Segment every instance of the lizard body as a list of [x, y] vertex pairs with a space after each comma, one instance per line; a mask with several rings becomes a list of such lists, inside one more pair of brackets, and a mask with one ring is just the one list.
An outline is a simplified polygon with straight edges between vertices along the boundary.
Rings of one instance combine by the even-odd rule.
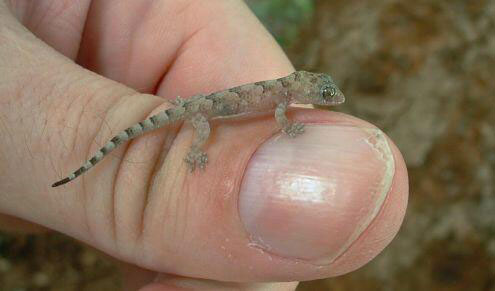
[[184, 159], [192, 172], [196, 167], [204, 168], [208, 160], [206, 153], [201, 148], [208, 138], [210, 133], [209, 119], [228, 117], [258, 112], [274, 112], [277, 123], [281, 126], [283, 132], [292, 137], [296, 136], [304, 131], [303, 124], [296, 122], [292, 124], [284, 114], [290, 104], [339, 105], [346, 99], [329, 75], [302, 71], [297, 71], [287, 76], [279, 79], [262, 81], [235, 87], [207, 95], [197, 95], [185, 100], [178, 98], [174, 107], [160, 112], [122, 131], [105, 144], [94, 156], [78, 169], [65, 178], [53, 184], [52, 187], [56, 187], [71, 181], [91, 168], [119, 145], [144, 133], [180, 121], [190, 121], [196, 133], [188, 155]]

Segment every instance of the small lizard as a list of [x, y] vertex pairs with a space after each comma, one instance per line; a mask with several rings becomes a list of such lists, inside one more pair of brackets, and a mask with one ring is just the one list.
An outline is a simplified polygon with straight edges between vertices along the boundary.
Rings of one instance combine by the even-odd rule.
[[304, 124], [297, 122], [291, 123], [285, 114], [289, 104], [339, 105], [345, 101], [345, 97], [328, 75], [303, 71], [297, 71], [287, 76], [279, 79], [262, 81], [235, 87], [207, 95], [197, 95], [185, 100], [178, 98], [174, 107], [163, 111], [122, 131], [108, 142], [90, 159], [81, 167], [65, 178], [53, 184], [52, 187], [56, 187], [73, 180], [91, 168], [119, 145], [129, 140], [137, 137], [149, 131], [154, 130], [169, 124], [181, 121], [190, 121], [196, 132], [189, 152], [184, 159], [190, 170], [194, 171], [196, 167], [202, 168], [206, 166], [208, 159], [207, 154], [201, 149], [210, 135], [209, 119], [229, 117], [258, 112], [274, 112], [276, 120], [284, 132], [292, 138], [304, 132]]

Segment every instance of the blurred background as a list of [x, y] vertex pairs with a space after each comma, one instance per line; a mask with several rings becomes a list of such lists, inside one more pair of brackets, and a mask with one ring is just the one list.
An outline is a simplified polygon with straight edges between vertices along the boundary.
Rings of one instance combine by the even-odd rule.
[[[341, 277], [301, 283], [299, 290], [495, 290], [495, 0], [350, 0], [247, 0], [248, 4], [275, 36], [298, 69], [330, 73], [348, 97], [346, 104], [335, 109], [359, 117], [377, 125], [393, 139], [403, 154], [409, 170], [411, 191], [405, 222], [396, 238], [386, 250], [362, 269]], [[0, 290], [119, 290], [120, 282], [119, 274], [111, 261], [97, 252], [59, 234], [15, 235], [0, 232]]]

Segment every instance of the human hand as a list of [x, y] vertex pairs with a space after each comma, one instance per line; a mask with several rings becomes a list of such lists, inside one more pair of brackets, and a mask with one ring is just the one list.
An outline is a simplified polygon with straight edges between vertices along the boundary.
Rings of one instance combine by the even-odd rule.
[[206, 148], [211, 161], [204, 172], [188, 173], [183, 161], [192, 139], [192, 131], [189, 125], [164, 128], [148, 134], [123, 146], [82, 177], [55, 190], [49, 184], [76, 168], [119, 130], [169, 106], [166, 100], [219, 90], [245, 83], [285, 76], [294, 70], [285, 55], [241, 1], [167, 1], [154, 2], [86, 1], [0, 2], [0, 207], [0, 213], [45, 226], [79, 239], [127, 263], [168, 275], [155, 276], [154, 272], [134, 269], [127, 276], [130, 287], [147, 286], [148, 290], [172, 290], [172, 286], [202, 286], [196, 288], [218, 290], [223, 284], [213, 281], [205, 282], [195, 278], [235, 282], [229, 288], [258, 289], [270, 287], [290, 291], [297, 283], [270, 283], [259, 285], [248, 283], [308, 280], [338, 275], [358, 268], [378, 254], [391, 240], [400, 226], [407, 202], [407, 174], [402, 157], [394, 145], [370, 124], [343, 114], [301, 109], [292, 113], [294, 119], [308, 123], [306, 134], [294, 139], [278, 136], [278, 128], [272, 115], [212, 123], [212, 138]]

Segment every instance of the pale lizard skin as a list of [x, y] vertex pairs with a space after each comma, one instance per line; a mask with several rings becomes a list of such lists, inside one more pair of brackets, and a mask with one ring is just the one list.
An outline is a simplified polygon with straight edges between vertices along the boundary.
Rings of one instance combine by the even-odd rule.
[[184, 121], [190, 121], [196, 132], [189, 152], [184, 159], [192, 172], [197, 167], [204, 168], [208, 160], [207, 155], [201, 148], [208, 138], [210, 133], [210, 128], [208, 120], [223, 117], [228, 117], [258, 112], [274, 112], [276, 121], [281, 127], [283, 132], [293, 138], [304, 131], [304, 124], [296, 122], [291, 123], [285, 115], [287, 109], [290, 104], [338, 105], [346, 100], [329, 75], [302, 71], [297, 71], [287, 76], [273, 80], [262, 81], [235, 87], [208, 95], [197, 95], [185, 100], [178, 98], [174, 107], [163, 111], [122, 131], [103, 146], [96, 154], [77, 170], [65, 178], [53, 184], [52, 187], [60, 186], [76, 178], [91, 168], [119, 145], [126, 141], [137, 137], [147, 132], [175, 122]]

